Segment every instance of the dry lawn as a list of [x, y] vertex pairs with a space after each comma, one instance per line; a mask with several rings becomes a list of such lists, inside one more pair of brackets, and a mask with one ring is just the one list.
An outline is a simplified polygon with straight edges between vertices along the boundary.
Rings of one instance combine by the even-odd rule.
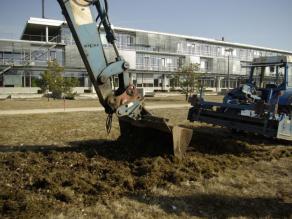
[[[75, 100], [61, 100], [56, 100], [50, 99], [50, 101], [44, 97], [39, 99], [26, 99], [20, 100], [14, 99], [0, 100], [0, 110], [10, 110], [33, 109], [43, 109], [60, 108], [64, 108], [64, 106], [67, 108], [91, 107], [96, 107], [101, 106], [98, 99]], [[176, 103], [181, 104], [186, 103], [185, 96], [181, 95], [182, 96], [164, 97], [145, 97], [145, 103], [150, 105]], [[207, 96], [206, 99], [212, 101], [221, 101], [223, 96]]]
[[32, 109], [43, 109], [60, 108], [64, 108], [64, 106], [67, 108], [89, 107], [97, 107], [101, 106], [97, 99], [81, 100], [64, 100], [56, 100], [50, 99], [50, 101], [47, 101], [49, 100], [45, 98], [41, 98], [39, 99], [24, 99], [20, 100], [14, 99], [0, 100], [0, 110], [11, 110]]
[[143, 147], [143, 145], [130, 145], [126, 142], [118, 140], [119, 132], [117, 121], [115, 119], [111, 134], [107, 135], [105, 128], [105, 115], [101, 113], [66, 113], [0, 117], [0, 218], [151, 218], [244, 217], [292, 218], [292, 147], [289, 143], [266, 139], [252, 135], [233, 135], [227, 130], [200, 124], [190, 124], [185, 120], [187, 112], [184, 108], [175, 110], [154, 110], [154, 114], [170, 118], [176, 123], [182, 123], [194, 128], [194, 135], [188, 152], [184, 159], [179, 161], [170, 156], [150, 157], [136, 156], [133, 152], [138, 147]]

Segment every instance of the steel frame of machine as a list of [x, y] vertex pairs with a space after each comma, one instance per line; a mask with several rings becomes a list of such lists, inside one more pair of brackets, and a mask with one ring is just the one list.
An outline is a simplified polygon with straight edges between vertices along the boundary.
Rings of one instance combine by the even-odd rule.
[[[292, 86], [291, 82], [292, 74], [292, 61], [291, 57], [264, 57], [255, 59], [250, 67], [251, 69], [250, 77], [246, 84], [229, 92], [224, 98], [223, 103], [209, 102], [204, 101], [202, 93], [200, 96], [195, 95], [191, 97], [190, 102], [193, 107], [189, 109], [188, 120], [192, 122], [197, 121], [224, 127], [237, 131], [241, 131], [258, 134], [264, 136], [292, 141], [292, 116], [291, 112], [292, 106]], [[274, 79], [275, 84], [268, 84], [264, 86], [263, 81], [265, 74], [265, 69], [269, 67], [276, 67], [276, 79]], [[254, 81], [256, 68], [260, 68], [259, 83], [263, 87], [257, 87]], [[279, 67], [284, 69], [283, 81], [277, 85], [276, 82], [279, 78]]]

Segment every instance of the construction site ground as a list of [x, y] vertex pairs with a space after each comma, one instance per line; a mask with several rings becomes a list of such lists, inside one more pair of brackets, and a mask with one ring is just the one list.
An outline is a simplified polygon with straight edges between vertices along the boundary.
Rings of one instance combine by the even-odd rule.
[[[90, 99], [66, 100], [56, 100], [44, 98], [40, 98], [38, 99], [8, 99], [0, 100], [0, 111], [7, 110], [19, 110], [24, 109], [22, 110], [33, 109], [55, 109], [53, 108], [61, 109], [66, 108], [64, 109], [71, 108], [82, 108], [101, 107], [99, 100], [90, 98]], [[145, 101], [148, 105], [167, 104], [189, 104], [185, 100], [185, 95], [175, 95], [177, 96], [154, 97], [145, 97]], [[211, 101], [221, 101], [224, 96], [207, 96], [207, 99]]]
[[[147, 98], [146, 105], [165, 105], [165, 109], [152, 109], [153, 114], [171, 119], [173, 123], [182, 124], [194, 129], [194, 135], [186, 155], [181, 161], [170, 156], [152, 157], [132, 152], [144, 145], [133, 145], [119, 140], [119, 129], [117, 119], [114, 118], [111, 134], [107, 134], [105, 127], [106, 115], [102, 112], [78, 112], [19, 115], [0, 115], [0, 218], [142, 218], [243, 217], [292, 218], [292, 143], [262, 137], [250, 134], [236, 134], [222, 128], [198, 123], [190, 123], [186, 120], [188, 108], [168, 108], [167, 104], [186, 104], [183, 96], [163, 98]], [[11, 110], [46, 109], [63, 108], [62, 101], [43, 100], [5, 100], [0, 102], [0, 111]], [[65, 101], [68, 108], [101, 106], [94, 100]], [[219, 100], [223, 97], [209, 97], [209, 100]]]

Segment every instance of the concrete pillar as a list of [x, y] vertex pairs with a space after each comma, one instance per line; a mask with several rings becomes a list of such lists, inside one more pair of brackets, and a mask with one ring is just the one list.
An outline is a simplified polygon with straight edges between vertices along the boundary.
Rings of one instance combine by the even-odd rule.
[[49, 42], [49, 28], [50, 27], [46, 26], [46, 42]]
[[216, 87], [216, 92], [220, 92], [221, 90], [221, 83], [222, 77], [217, 77], [216, 80], [217, 80]]
[[164, 90], [165, 92], [166, 88], [166, 74], [163, 74], [162, 77], [162, 90]]
[[32, 85], [32, 79], [31, 70], [29, 73], [29, 86], [31, 89]]
[[29, 62], [31, 65], [32, 57], [31, 49], [30, 47], [29, 54]]
[[142, 87], [144, 87], [144, 73], [140, 74], [142, 75]]

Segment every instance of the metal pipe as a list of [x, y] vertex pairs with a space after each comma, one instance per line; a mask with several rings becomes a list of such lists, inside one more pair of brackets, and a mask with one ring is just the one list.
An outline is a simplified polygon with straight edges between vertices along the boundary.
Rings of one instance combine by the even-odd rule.
[[228, 52], [228, 65], [227, 80], [227, 85], [228, 83], [227, 87], [227, 91], [229, 92], [230, 88], [230, 55], [232, 55], [233, 49], [234, 48], [229, 48], [224, 50], [227, 52]]
[[48, 44], [49, 40], [49, 28], [50, 27], [46, 26], [46, 31], [45, 35], [46, 33], [45, 39]]
[[230, 62], [229, 64], [230, 60], [230, 56], [228, 54], [228, 65], [227, 80], [227, 92], [229, 92], [230, 86]]
[[42, 18], [45, 18], [45, 2], [46, 1], [42, 0]]
[[283, 63], [267, 63], [265, 64], [257, 64], [245, 65], [241, 65], [241, 68], [245, 68], [258, 67], [262, 67], [277, 66], [283, 66]]

